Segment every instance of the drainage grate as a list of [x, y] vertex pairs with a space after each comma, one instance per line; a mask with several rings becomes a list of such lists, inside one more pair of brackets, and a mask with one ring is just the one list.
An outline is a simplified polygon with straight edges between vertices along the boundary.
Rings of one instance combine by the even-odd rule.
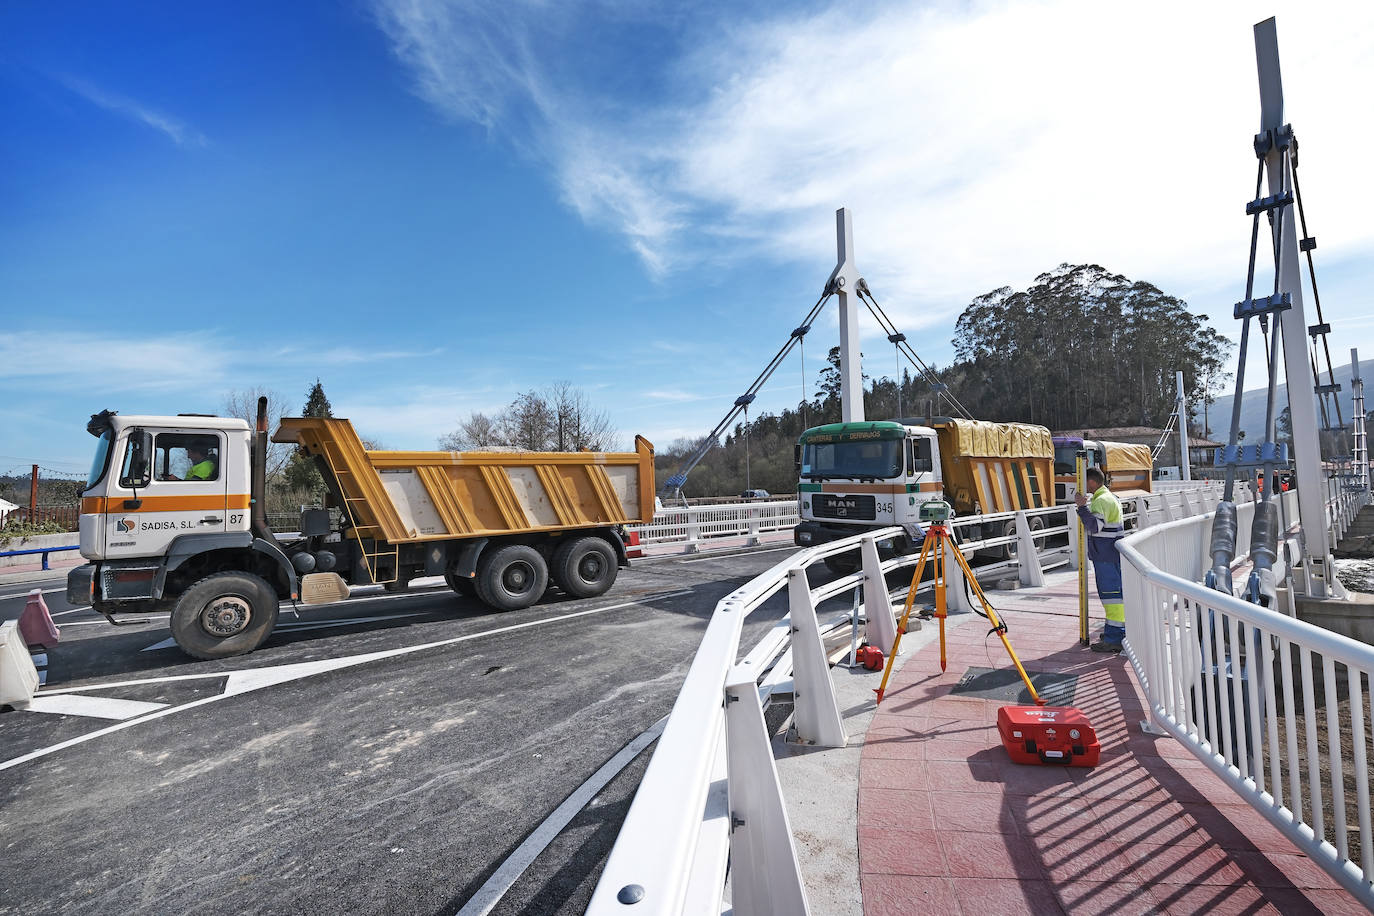
[[[1024, 705], [1028, 705], [1034, 702], [1015, 667], [1002, 668], [970, 667], [952, 690], [951, 694]], [[1049, 705], [1060, 706], [1072, 705], [1076, 687], [1077, 675], [1052, 672], [1037, 672], [1030, 674], [1032, 684], [1040, 695]]]

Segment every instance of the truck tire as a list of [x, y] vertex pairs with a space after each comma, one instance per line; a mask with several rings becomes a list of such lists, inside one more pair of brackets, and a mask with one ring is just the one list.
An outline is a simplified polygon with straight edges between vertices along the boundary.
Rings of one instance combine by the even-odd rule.
[[824, 564], [831, 573], [837, 576], [843, 576], [851, 574], [857, 571], [861, 564], [850, 553], [825, 557]]
[[542, 555], [533, 547], [517, 544], [504, 546], [484, 556], [479, 564], [475, 585], [478, 597], [486, 604], [498, 610], [518, 610], [534, 605], [542, 596], [548, 583], [548, 570]]
[[[1030, 517], [1028, 525], [1033, 537], [1033, 543], [1037, 551], [1043, 551], [1047, 536], [1036, 534], [1044, 529], [1045, 525], [1041, 516]], [[1003, 546], [1004, 558], [1008, 560], [1014, 560], [1018, 558], [1019, 545], [1017, 541]], [[1013, 536], [1017, 533], [1015, 522], [1008, 522], [1003, 533], [1008, 536]]]
[[171, 614], [170, 626], [175, 641], [184, 652], [196, 658], [208, 660], [245, 654], [258, 648], [270, 635], [277, 622], [279, 603], [275, 589], [260, 576], [239, 572], [224, 572], [211, 575], [195, 583], [178, 598]]
[[618, 574], [618, 559], [614, 550], [604, 539], [592, 535], [564, 540], [553, 553], [551, 573], [554, 582], [568, 594], [580, 598], [594, 597], [603, 594], [611, 588]]
[[449, 588], [457, 594], [463, 597], [472, 598], [477, 597], [475, 582], [473, 578], [458, 575], [451, 569], [444, 573], [445, 581]]

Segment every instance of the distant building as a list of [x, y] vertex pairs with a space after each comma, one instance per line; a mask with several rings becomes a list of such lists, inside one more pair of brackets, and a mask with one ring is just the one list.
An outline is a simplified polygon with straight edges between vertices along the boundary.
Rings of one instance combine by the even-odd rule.
[[19, 506], [4, 499], [0, 499], [0, 524], [3, 524], [10, 513], [19, 508]]
[[[1152, 450], [1166, 433], [1163, 429], [1139, 426], [1102, 428], [1054, 431], [1053, 435], [1148, 445]], [[1189, 450], [1190, 466], [1194, 469], [1213, 466], [1215, 451], [1225, 445], [1200, 436], [1189, 436]], [[1171, 430], [1154, 462], [1156, 468], [1174, 466], [1180, 466], [1178, 435]]]

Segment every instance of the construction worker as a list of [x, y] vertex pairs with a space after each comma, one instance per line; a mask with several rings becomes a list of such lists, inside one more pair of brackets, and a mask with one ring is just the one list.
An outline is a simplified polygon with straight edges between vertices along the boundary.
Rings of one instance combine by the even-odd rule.
[[179, 478], [169, 472], [162, 476], [162, 480], [214, 480], [216, 467], [214, 459], [210, 457], [207, 449], [203, 446], [193, 444], [186, 447], [186, 452], [190, 464], [185, 477]]
[[1102, 638], [1091, 646], [1092, 651], [1106, 653], [1120, 653], [1125, 632], [1125, 617], [1119, 552], [1115, 544], [1124, 534], [1123, 515], [1120, 500], [1105, 486], [1105, 478], [1101, 469], [1092, 466], [1085, 473], [1087, 488], [1092, 494], [1090, 499], [1081, 492], [1074, 495], [1078, 514], [1088, 535], [1088, 557], [1092, 561], [1098, 594], [1104, 608], [1105, 624]]

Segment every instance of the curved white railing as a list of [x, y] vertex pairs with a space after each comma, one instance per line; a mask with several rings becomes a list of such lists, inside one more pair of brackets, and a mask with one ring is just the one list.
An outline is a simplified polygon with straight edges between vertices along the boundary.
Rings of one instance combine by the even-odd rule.
[[[792, 694], [795, 732], [801, 741], [827, 747], [846, 743], [826, 660], [822, 635], [832, 627], [850, 625], [848, 611], [827, 622], [816, 619], [820, 602], [861, 589], [870, 643], [890, 646], [896, 628], [884, 574], [917, 563], [915, 555], [880, 560], [879, 544], [901, 533], [895, 526], [796, 552], [718, 602], [589, 906], [588, 913], [719, 914], [723, 909], [726, 869], [729, 862], [731, 904], [736, 912], [793, 914], [806, 912], [805, 896], [763, 715], [775, 692]], [[973, 526], [1002, 532], [1010, 522], [1017, 533], [959, 541], [965, 555], [1015, 545], [1015, 558], [979, 568], [980, 576], [1014, 570], [1024, 584], [1038, 584], [1044, 565], [1075, 561], [1069, 506], [959, 518], [951, 522], [957, 538]], [[1126, 517], [1146, 525], [1151, 519], [1203, 512], [1205, 483], [1186, 490], [1144, 497]], [[789, 612], [741, 659], [740, 636], [747, 616], [785, 588]], [[811, 588], [806, 569], [828, 558], [857, 553], [856, 572]], [[954, 568], [947, 593], [953, 611], [967, 599]], [[703, 507], [708, 510], [759, 508], [760, 502], [737, 507]], [[1070, 549], [1049, 546], [1068, 540]]]
[[[1374, 844], [1370, 807], [1370, 737], [1374, 735], [1374, 703], [1366, 710], [1366, 697], [1374, 687], [1374, 647], [1197, 584], [1209, 565], [1210, 515], [1153, 526], [1121, 541], [1127, 616], [1127, 653], [1146, 692], [1153, 723], [1179, 740], [1364, 904], [1374, 909]], [[1329, 495], [1327, 513], [1337, 537], [1368, 497], [1334, 489]], [[1280, 498], [1286, 520], [1296, 518], [1296, 491]], [[1238, 506], [1239, 530], [1247, 533], [1255, 506]]]

